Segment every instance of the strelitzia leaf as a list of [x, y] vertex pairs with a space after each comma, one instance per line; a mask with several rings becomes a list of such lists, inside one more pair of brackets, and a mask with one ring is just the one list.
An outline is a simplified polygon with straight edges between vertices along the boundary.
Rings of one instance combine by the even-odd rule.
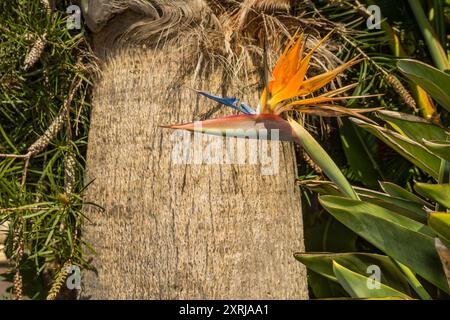
[[405, 74], [407, 77], [427, 91], [440, 105], [450, 111], [450, 92], [448, 88], [450, 88], [450, 75], [443, 72], [431, 66], [419, 61], [408, 59], [398, 61], [397, 65], [401, 72]]
[[410, 295], [411, 293], [406, 279], [397, 265], [388, 257], [384, 255], [364, 253], [295, 253], [294, 256], [297, 260], [304, 264], [308, 269], [315, 272], [332, 281], [336, 282], [338, 281], [333, 271], [333, 261], [337, 261], [336, 262], [352, 271], [362, 275], [371, 276], [371, 266], [378, 266], [380, 271], [380, 277], [382, 283], [393, 288], [398, 291]]
[[333, 270], [339, 282], [350, 295], [354, 298], [375, 298], [394, 297], [398, 297], [404, 299], [412, 299], [411, 297], [384, 284], [368, 277], [352, 271], [349, 269], [344, 267], [335, 261], [333, 261]]
[[443, 140], [447, 137], [447, 133], [444, 129], [430, 122], [423, 118], [408, 114], [397, 112], [383, 110], [376, 113], [382, 119], [388, 123], [399, 133], [419, 143], [422, 143], [422, 139], [431, 140]]
[[219, 118], [176, 125], [162, 126], [162, 127], [174, 129], [180, 129], [213, 135], [221, 136], [256, 139], [266, 139], [288, 141], [293, 141], [294, 138], [290, 124], [280, 116], [268, 114], [262, 114], [258, 115], [236, 115]]
[[393, 183], [389, 182], [380, 182], [381, 188], [387, 193], [393, 197], [402, 199], [414, 202], [415, 203], [425, 206], [432, 207], [432, 205], [416, 195], [401, 187]]
[[355, 189], [358, 194], [362, 200], [370, 203], [378, 205], [384, 208], [403, 216], [421, 223], [426, 223], [427, 215], [424, 205], [413, 202], [409, 200], [405, 200], [400, 198], [394, 197], [385, 193], [375, 191], [368, 189], [356, 187]]
[[311, 135], [309, 132], [293, 119], [289, 118], [288, 122], [292, 128], [293, 134], [297, 137], [296, 142], [300, 144], [314, 161], [323, 171], [328, 177], [332, 181], [336, 184], [341, 192], [351, 198], [358, 199], [358, 196], [348, 181], [331, 158], [315, 139]]
[[370, 151], [370, 148], [367, 141], [363, 137], [364, 132], [348, 120], [344, 118], [339, 128], [342, 145], [344, 151], [349, 165], [352, 170], [357, 176], [359, 181], [368, 187], [374, 189], [378, 189], [378, 181], [383, 179], [383, 174], [379, 168], [379, 165]]
[[450, 141], [429, 141], [424, 139], [422, 142], [428, 150], [429, 150], [436, 155], [445, 160], [450, 162]]
[[365, 203], [361, 201], [346, 198], [331, 196], [320, 196], [319, 201], [325, 209], [339, 221], [376, 247], [381, 250], [394, 259], [404, 264], [413, 270], [425, 279], [447, 292], [448, 288], [446, 278], [441, 269], [436, 267], [441, 264], [434, 246], [434, 236], [431, 230], [427, 226], [407, 218], [401, 216], [377, 205]]
[[[359, 187], [354, 187], [354, 189], [357, 193], [360, 199], [366, 202], [374, 204], [403, 216], [414, 220], [423, 224], [427, 223], [427, 212], [423, 204], [392, 196], [388, 194]], [[338, 189], [334, 183], [327, 181], [307, 180], [299, 182], [299, 185], [303, 186], [314, 192], [324, 195], [344, 196]], [[428, 204], [431, 210], [432, 205]]]
[[428, 219], [428, 223], [432, 230], [440, 237], [449, 244], [450, 244], [450, 214], [448, 213], [443, 213], [435, 212], [430, 214]]
[[334, 183], [330, 181], [316, 180], [299, 180], [297, 183], [302, 187], [304, 187], [311, 191], [322, 195], [326, 195], [345, 196], [337, 187]]
[[420, 282], [412, 270], [405, 265], [397, 261], [393, 260], [396, 265], [401, 269], [407, 280], [407, 281], [422, 300], [432, 300], [432, 298]]
[[357, 125], [373, 134], [396, 151], [406, 159], [436, 179], [438, 179], [441, 162], [440, 158], [435, 155], [422, 145], [415, 141], [391, 130], [359, 120], [360, 119], [350, 118]]
[[445, 245], [442, 242], [439, 238], [435, 238], [435, 246], [441, 260], [442, 266], [447, 278], [447, 282], [450, 290], [450, 249]]
[[426, 198], [434, 201], [447, 208], [450, 208], [450, 184], [434, 184], [416, 183], [414, 188], [418, 193]]

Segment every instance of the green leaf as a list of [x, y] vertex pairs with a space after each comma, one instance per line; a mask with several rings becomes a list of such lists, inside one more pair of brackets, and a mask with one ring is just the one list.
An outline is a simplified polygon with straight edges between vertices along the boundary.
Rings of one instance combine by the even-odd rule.
[[416, 183], [414, 188], [418, 193], [426, 198], [434, 201], [445, 207], [450, 209], [450, 184], [434, 184]]
[[357, 240], [359, 239], [358, 235], [349, 229], [337, 220], [330, 217], [325, 226], [322, 236], [322, 246], [319, 251], [334, 252], [352, 252], [357, 251]]
[[450, 88], [450, 75], [447, 74], [422, 62], [409, 59], [399, 60], [397, 65], [401, 72], [414, 82], [422, 87], [426, 91], [443, 107], [450, 111], [450, 91], [447, 89]]
[[289, 123], [292, 127], [293, 133], [296, 137], [295, 141], [301, 145], [316, 164], [320, 167], [330, 180], [331, 180], [339, 187], [340, 191], [349, 197], [355, 199], [359, 198], [348, 181], [342, 173], [339, 168], [317, 141], [313, 138], [309, 132], [293, 119], [288, 119]]
[[446, 131], [442, 128], [432, 123], [421, 117], [403, 113], [384, 110], [377, 112], [378, 116], [382, 119], [388, 123], [393, 127], [395, 131], [419, 143], [422, 143], [422, 139], [431, 140], [445, 140], [447, 136]]
[[308, 283], [314, 296], [309, 298], [317, 298], [321, 299], [332, 298], [338, 298], [347, 297], [348, 295], [341, 285], [336, 281], [332, 281], [315, 272], [308, 270]]
[[409, 161], [436, 179], [438, 179], [441, 162], [440, 158], [435, 155], [422, 145], [415, 141], [391, 130], [362, 121], [358, 119], [352, 118], [351, 120], [360, 127], [366, 129], [392, 148]]
[[339, 129], [342, 146], [347, 159], [347, 161], [350, 167], [357, 176], [360, 182], [369, 187], [375, 189], [378, 187], [378, 181], [382, 178], [378, 166], [378, 165], [361, 135], [361, 130], [347, 119], [342, 119], [342, 124]]
[[421, 299], [428, 300], [432, 300], [432, 298], [417, 278], [412, 270], [403, 264], [399, 262], [394, 260], [395, 264], [401, 269], [406, 278], [408, 282], [414, 290], [420, 297]]
[[361, 200], [378, 205], [391, 211], [424, 224], [426, 223], [427, 216], [427, 212], [424, 208], [424, 205], [413, 202], [412, 201], [394, 197], [390, 195], [380, 192], [374, 191], [367, 189], [356, 187], [355, 189], [360, 197]]
[[450, 290], [450, 250], [439, 238], [435, 238], [435, 246], [439, 256], [441, 260], [442, 266], [447, 278], [447, 282]]
[[343, 193], [339, 191], [339, 190], [334, 183], [330, 181], [318, 180], [301, 180], [303, 181], [298, 181], [298, 184], [302, 187], [304, 187], [313, 192], [318, 193], [324, 195], [329, 195], [344, 196]]
[[349, 269], [344, 267], [335, 261], [333, 261], [333, 269], [336, 276], [339, 282], [350, 295], [355, 298], [371, 298], [394, 297], [399, 297], [405, 299], [412, 299], [412, 298], [398, 291], [375, 280], [352, 271]]
[[[424, 203], [419, 203], [404, 199], [392, 196], [388, 194], [359, 187], [354, 188], [361, 200], [379, 205], [380, 206], [396, 213], [425, 224], [427, 220], [427, 212], [424, 207]], [[324, 195], [328, 195], [343, 196], [343, 195], [337, 188], [334, 183], [328, 181], [306, 180], [298, 183], [302, 186], [305, 187], [314, 192]], [[431, 209], [431, 205], [422, 200]]]
[[450, 244], [450, 214], [448, 213], [443, 213], [435, 212], [430, 214], [428, 219], [428, 223], [432, 230], [440, 237], [448, 243]]
[[422, 143], [424, 144], [427, 149], [428, 149], [436, 155], [443, 159], [447, 161], [450, 161], [450, 142], [448, 141], [429, 141], [424, 139]]
[[377, 205], [366, 203], [360, 201], [334, 196], [320, 196], [319, 200], [323, 207], [338, 220], [373, 245], [384, 252], [388, 255], [409, 267], [415, 272], [430, 282], [442, 289], [448, 292], [445, 276], [440, 268], [436, 267], [441, 264], [434, 247], [434, 237], [431, 230], [422, 224], [408, 218], [403, 217]]
[[381, 187], [385, 192], [393, 197], [402, 199], [414, 202], [415, 203], [420, 204], [424, 206], [431, 206], [432, 205], [425, 201], [421, 198], [405, 189], [393, 183], [389, 182], [380, 182]]
[[306, 266], [309, 270], [313, 271], [330, 280], [335, 282], [339, 282], [333, 271], [333, 261], [337, 261], [341, 265], [357, 273], [364, 275], [370, 275], [368, 268], [373, 265], [380, 267], [381, 282], [403, 293], [410, 295], [410, 289], [407, 282], [399, 268], [390, 258], [384, 255], [364, 253], [311, 253], [298, 253], [294, 254], [295, 258]]

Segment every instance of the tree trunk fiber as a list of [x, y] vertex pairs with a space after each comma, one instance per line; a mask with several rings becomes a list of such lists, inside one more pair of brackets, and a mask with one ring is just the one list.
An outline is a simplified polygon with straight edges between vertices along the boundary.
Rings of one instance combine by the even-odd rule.
[[[224, 71], [220, 68], [203, 69], [192, 83], [194, 71], [188, 72], [188, 78], [180, 77], [180, 70], [184, 70], [187, 62], [169, 48], [117, 53], [102, 67], [102, 78], [95, 85], [87, 161], [86, 181], [95, 180], [86, 191], [86, 199], [104, 207], [104, 212], [87, 205], [85, 212], [89, 220], [83, 231], [83, 238], [97, 250], [92, 262], [97, 272], [87, 271], [83, 273], [81, 298], [102, 299], [308, 299], [305, 267], [293, 258], [293, 251], [304, 251], [300, 193], [295, 183], [296, 169], [293, 146], [287, 143], [269, 142], [271, 149], [279, 147], [279, 169], [276, 175], [262, 175], [260, 165], [218, 164], [175, 164], [171, 153], [178, 141], [173, 141], [174, 132], [158, 126], [189, 121], [215, 104], [197, 96], [189, 87], [224, 93], [222, 82]], [[254, 87], [244, 91], [243, 101], [256, 105], [259, 92]], [[208, 142], [219, 143], [225, 138], [216, 137]], [[230, 114], [231, 108], [220, 112]], [[236, 93], [231, 86], [229, 92]]]

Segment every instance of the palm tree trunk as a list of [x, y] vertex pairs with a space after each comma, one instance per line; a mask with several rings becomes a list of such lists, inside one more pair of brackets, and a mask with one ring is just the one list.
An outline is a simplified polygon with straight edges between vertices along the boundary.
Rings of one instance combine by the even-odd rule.
[[[306, 269], [292, 257], [294, 251], [304, 251], [301, 205], [299, 191], [295, 183], [296, 165], [292, 144], [269, 142], [269, 155], [279, 151], [278, 173], [271, 175], [263, 175], [259, 164], [178, 164], [174, 162], [173, 149], [180, 144], [176, 133], [158, 126], [193, 120], [214, 105], [193, 93], [190, 87], [221, 93], [243, 91], [243, 101], [256, 104], [259, 93], [255, 86], [236, 88], [231, 84], [224, 86], [224, 68], [216, 66], [190, 68], [190, 55], [183, 53], [184, 41], [182, 36], [174, 46], [167, 45], [152, 49], [123, 50], [113, 55], [102, 67], [101, 79], [95, 84], [88, 151], [86, 181], [94, 181], [86, 190], [85, 199], [104, 207], [102, 211], [93, 206], [86, 206], [85, 212], [89, 220], [83, 231], [83, 238], [97, 250], [92, 260], [96, 272], [84, 271], [82, 297], [96, 299], [307, 299]], [[202, 151], [213, 143], [224, 143], [225, 138], [217, 137], [201, 143]], [[251, 72], [248, 81], [261, 82]]]

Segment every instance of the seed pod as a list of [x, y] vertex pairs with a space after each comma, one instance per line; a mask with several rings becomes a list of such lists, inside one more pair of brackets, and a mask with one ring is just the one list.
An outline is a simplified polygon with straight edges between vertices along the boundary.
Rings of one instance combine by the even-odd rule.
[[389, 74], [385, 76], [386, 80], [402, 98], [408, 106], [416, 112], [418, 111], [416, 102], [409, 92], [403, 85], [398, 78], [391, 74]]
[[25, 71], [30, 69], [40, 58], [45, 48], [47, 42], [46, 39], [46, 34], [43, 35], [43, 36], [37, 39], [27, 56], [23, 64], [23, 68]]
[[13, 288], [14, 286], [15, 299], [17, 300], [21, 300], [22, 298], [22, 292], [23, 284], [22, 277], [19, 270], [16, 270], [15, 274], [14, 275]]
[[64, 162], [65, 180], [64, 193], [67, 198], [70, 198], [70, 196], [73, 191], [75, 179], [75, 168], [76, 164], [75, 157], [73, 153], [74, 152], [69, 151], [66, 157]]
[[62, 287], [68, 275], [70, 266], [70, 262], [66, 262], [62, 267], [58, 273], [56, 275], [55, 279], [49, 292], [46, 299], [49, 300], [54, 300], [57, 296], [61, 290]]
[[49, 14], [52, 12], [52, 8], [50, 4], [49, 0], [42, 0], [40, 1], [41, 3]]
[[28, 153], [32, 156], [37, 154], [46, 148], [50, 142], [57, 134], [63, 125], [67, 114], [67, 109], [63, 107], [63, 108], [58, 115], [53, 121], [49, 127], [40, 138], [31, 145], [28, 149]]
[[321, 175], [322, 173], [322, 169], [318, 166], [304, 149], [301, 150], [301, 155], [303, 159], [309, 167], [311, 167], [317, 174]]

